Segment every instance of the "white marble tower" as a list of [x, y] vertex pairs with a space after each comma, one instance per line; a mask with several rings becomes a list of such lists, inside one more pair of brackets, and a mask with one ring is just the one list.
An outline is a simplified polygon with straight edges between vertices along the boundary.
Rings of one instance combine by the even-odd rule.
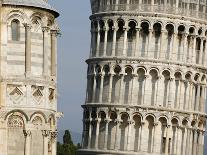
[[55, 19], [59, 16], [58, 12], [49, 5], [46, 0], [0, 0], [0, 155], [56, 155], [57, 118], [56, 83], [56, 53], [57, 48], [56, 44], [57, 40], [57, 35], [59, 30]]
[[204, 135], [206, 123], [206, 109], [207, 51], [207, 0], [91, 0], [92, 14], [90, 18], [91, 22], [91, 47], [89, 59], [86, 61], [88, 65], [87, 76], [87, 90], [86, 103], [82, 106], [84, 110], [83, 121], [83, 132], [82, 149], [78, 150], [80, 155], [98, 155], [105, 154], [110, 155], [114, 154], [119, 155], [159, 155], [163, 154], [168, 155], [203, 155], [204, 139]]

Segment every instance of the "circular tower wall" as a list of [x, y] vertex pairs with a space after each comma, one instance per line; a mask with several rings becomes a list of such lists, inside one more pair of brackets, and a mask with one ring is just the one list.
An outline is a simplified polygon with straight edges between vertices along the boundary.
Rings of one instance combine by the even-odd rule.
[[56, 44], [57, 35], [59, 30], [55, 19], [59, 16], [56, 10], [51, 7], [45, 0], [37, 0], [33, 1], [27, 0], [5, 0], [1, 2], [0, 11], [0, 47], [1, 45], [0, 52], [1, 57], [0, 66], [0, 77], [1, 81], [0, 86], [0, 116], [1, 122], [0, 129], [1, 141], [0, 154], [11, 155], [38, 155], [42, 154], [47, 155], [56, 155], [56, 136], [57, 122], [56, 118], [57, 114], [56, 85], [56, 52], [57, 48]]
[[84, 110], [83, 119], [83, 135], [82, 148], [79, 152], [79, 154], [152, 154], [166, 154], [199, 155], [203, 155], [205, 125], [206, 121], [205, 105], [206, 101], [207, 44], [206, 39], [207, 32], [206, 17], [207, 19], [206, 1], [156, 0], [91, 0], [92, 15], [91, 16], [91, 46], [89, 59], [86, 61], [88, 65], [87, 76], [87, 89], [86, 104], [82, 106]]

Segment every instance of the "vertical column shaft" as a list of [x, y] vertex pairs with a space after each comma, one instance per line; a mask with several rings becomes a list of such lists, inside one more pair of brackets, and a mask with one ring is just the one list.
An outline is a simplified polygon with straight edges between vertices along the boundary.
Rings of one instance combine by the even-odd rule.
[[131, 55], [136, 57], [140, 55], [138, 53], [139, 51], [139, 38], [140, 28], [136, 28], [136, 45], [134, 53], [135, 54]]
[[43, 59], [44, 57], [43, 64], [43, 73], [44, 75], [48, 75], [48, 28], [47, 27], [43, 27], [42, 31], [43, 29]]
[[92, 98], [92, 102], [95, 102], [96, 98], [96, 82], [97, 84], [96, 79], [96, 74], [94, 74], [93, 81], [93, 90], [92, 94], [93, 92]]
[[48, 142], [49, 138], [48, 140], [49, 135], [49, 131], [45, 130], [42, 131], [43, 139], [43, 144], [44, 142], [43, 151], [43, 155], [48, 155]]
[[123, 56], [126, 56], [127, 54], [127, 47], [128, 39], [127, 38], [128, 28], [125, 27], [124, 30], [124, 38], [123, 51]]
[[116, 38], [118, 29], [115, 27], [113, 29], [113, 38], [112, 51], [112, 57], [116, 56], [115, 55], [116, 47]]
[[184, 50], [183, 53], [184, 51], [183, 56], [183, 61], [186, 62], [187, 62], [187, 53], [188, 47], [187, 49], [188, 45], [187, 47], [188, 42], [187, 41], [188, 33], [186, 33], [182, 36], [184, 36], [184, 43], [183, 48], [184, 46]]
[[103, 102], [102, 101], [103, 95], [103, 88], [104, 78], [104, 74], [102, 74], [101, 76], [100, 74], [101, 82], [100, 80], [100, 85], [99, 98], [99, 103]]
[[52, 154], [50, 155], [56, 155], [57, 153], [57, 149], [56, 151], [57, 146], [56, 142], [57, 144], [57, 133], [58, 132], [54, 131], [50, 133], [51, 135], [52, 149]]
[[195, 110], [198, 111], [200, 102], [200, 84], [197, 84], [197, 90], [196, 101]]
[[103, 56], [106, 56], [107, 46], [108, 33], [109, 29], [108, 27], [104, 27], [106, 28], [103, 30], [105, 30], [104, 43], [104, 49]]
[[199, 58], [199, 64], [202, 64], [203, 54], [203, 41], [204, 41], [202, 37], [201, 42], [201, 44]]
[[100, 119], [98, 117], [96, 125], [96, 135], [95, 144], [95, 148], [98, 149], [99, 139], [99, 133], [100, 123]]
[[92, 131], [92, 127], [91, 122], [92, 120], [91, 115], [91, 111], [90, 109], [89, 120], [89, 124], [88, 137], [88, 148], [91, 148], [91, 143]]
[[109, 85], [108, 98], [108, 103], [112, 102], [111, 101], [112, 88], [113, 76], [115, 75], [111, 74], [109, 76]]
[[97, 58], [100, 54], [100, 28], [98, 23], [97, 34], [96, 47], [96, 56]]
[[149, 32], [147, 46], [147, 56], [146, 57], [150, 56], [149, 55], [149, 52], [152, 52], [150, 51], [151, 47], [150, 49], [151, 45], [152, 33], [152, 29], [149, 29]]
[[26, 75], [29, 75], [31, 72], [31, 25], [27, 24], [24, 24], [25, 28], [25, 71]]
[[52, 76], [56, 76], [56, 67], [57, 59], [56, 61], [57, 57], [56, 55], [57, 53], [57, 37], [58, 31], [56, 30], [52, 30], [51, 33], [51, 74]]
[[107, 118], [106, 122], [105, 131], [104, 144], [104, 149], [107, 150], [108, 136], [108, 130], [109, 120]]
[[29, 130], [24, 130], [25, 142], [25, 155], [30, 155], [31, 149], [31, 131]]

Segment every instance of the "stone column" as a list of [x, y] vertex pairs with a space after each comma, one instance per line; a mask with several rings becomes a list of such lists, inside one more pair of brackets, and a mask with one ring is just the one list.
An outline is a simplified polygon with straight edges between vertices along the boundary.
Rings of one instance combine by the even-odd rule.
[[30, 130], [25, 130], [23, 131], [25, 138], [25, 151], [24, 149], [25, 155], [30, 155], [31, 153], [31, 136], [32, 134]]
[[139, 38], [140, 28], [138, 27], [136, 27], [136, 44], [135, 51], [132, 52], [134, 52], [132, 56], [138, 57], [139, 55]]
[[114, 74], [111, 73], [109, 76], [109, 85], [108, 98], [108, 103], [112, 103], [111, 102], [112, 88], [113, 78]]
[[133, 121], [129, 121], [128, 123], [128, 127], [127, 140], [127, 150], [130, 151], [131, 151], [131, 146], [130, 148], [131, 144], [131, 135], [132, 137], [131, 132], [132, 126], [134, 122]]
[[91, 115], [91, 111], [90, 113], [90, 117], [88, 121], [89, 121], [89, 125], [88, 138], [88, 147], [86, 148], [90, 149], [91, 148], [91, 144], [92, 130], [92, 125], [91, 124], [92, 120]]
[[169, 130], [170, 126], [167, 126], [166, 129], [167, 130], [166, 133], [166, 138], [165, 151], [165, 155], [168, 155], [169, 141]]
[[48, 59], [49, 61], [48, 56], [48, 43], [49, 45], [48, 40], [48, 29], [50, 28], [46, 27], [44, 27], [42, 28], [43, 34], [43, 60], [44, 58], [43, 63], [43, 75], [46, 76], [48, 75]]
[[180, 127], [177, 127], [177, 146], [176, 150], [178, 155], [182, 154], [181, 153], [182, 137], [182, 132]]
[[121, 77], [120, 81], [121, 79], [120, 84], [119, 97], [119, 103], [120, 105], [123, 101], [123, 91], [124, 77], [124, 73], [123, 75], [122, 73]]
[[142, 96], [142, 100], [141, 105], [144, 105], [145, 103], [145, 99], [147, 96], [146, 92], [148, 84], [149, 75], [145, 75], [145, 78], [143, 86], [144, 88], [142, 94], [143, 98]]
[[48, 130], [44, 130], [42, 131], [43, 139], [43, 144], [44, 142], [43, 149], [43, 155], [48, 155], [48, 148], [49, 134], [50, 132]]
[[199, 1], [195, 2], [197, 3], [196, 6], [196, 14], [199, 19]]
[[100, 27], [98, 23], [98, 27], [96, 31], [97, 33], [96, 47], [96, 57], [99, 57], [100, 55]]
[[130, 98], [131, 97], [130, 103], [131, 102], [130, 104], [134, 104], [135, 105], [137, 100], [135, 100], [135, 97], [138, 97], [134, 94], [138, 92], [135, 92], [136, 89], [134, 88], [137, 86], [136, 82], [138, 79], [137, 80], [138, 75], [134, 74], [131, 76], [133, 77], [132, 82], [132, 86]]
[[97, 118], [96, 123], [96, 134], [95, 145], [95, 149], [98, 149], [99, 139], [99, 133], [100, 123], [101, 119]]
[[156, 134], [161, 131], [158, 131], [158, 122], [157, 122], [155, 123], [154, 124], [154, 131], [153, 135], [154, 133], [153, 142], [152, 153], [159, 153], [160, 151], [160, 146], [158, 145], [159, 143], [160, 142], [156, 140], [158, 140]]
[[207, 41], [206, 39], [205, 50], [205, 52], [204, 63], [205, 68], [207, 65]]
[[[166, 59], [166, 54], [165, 57], [161, 57], [164, 55], [163, 51], [163, 47], [162, 43], [164, 39], [163, 39], [166, 32], [167, 31], [162, 30], [160, 36], [160, 45], [159, 58], [162, 59]], [[150, 41], [150, 43], [151, 43], [151, 42]]]
[[108, 127], [110, 120], [106, 119], [105, 121], [106, 121], [105, 131], [104, 144], [104, 149], [107, 150], [108, 138]]
[[93, 56], [95, 49], [95, 45], [94, 47], [95, 43], [95, 31], [96, 33], [95, 29], [91, 29], [91, 43], [90, 54], [90, 58], [94, 56], [94, 54]]
[[171, 60], [177, 60], [177, 56], [176, 58], [177, 54], [177, 43], [176, 45], [177, 39], [177, 33], [174, 32], [173, 35], [173, 47], [171, 55]]
[[100, 81], [101, 79], [100, 84], [99, 98], [99, 103], [103, 102], [102, 101], [103, 95], [103, 90], [104, 76], [105, 76], [103, 72], [101, 76], [100, 74], [100, 79], [101, 77]]
[[57, 51], [57, 37], [58, 31], [56, 30], [51, 30], [51, 74], [52, 76], [56, 76], [56, 70], [57, 56], [56, 57]]
[[93, 79], [94, 79], [93, 83], [93, 87], [92, 98], [92, 102], [94, 103], [96, 99], [96, 82], [97, 84], [96, 79], [96, 74], [95, 73]]
[[205, 103], [205, 99], [204, 101], [205, 95], [205, 86], [203, 85], [201, 85], [202, 90], [200, 99], [199, 110], [200, 112], [204, 112], [203, 107], [205, 106], [203, 106]]
[[141, 122], [141, 127], [140, 138], [139, 149], [138, 149], [140, 152], [144, 150], [142, 150], [142, 145], [143, 145], [142, 141], [145, 137], [144, 133], [145, 135], [145, 133], [143, 129], [145, 124], [145, 122]]
[[151, 50], [151, 44], [152, 34], [153, 30], [151, 29], [149, 29], [148, 40], [146, 48], [147, 46], [147, 52], [146, 50], [147, 54], [147, 55], [144, 56], [148, 58], [149, 54], [150, 51], [151, 53], [150, 48]]
[[117, 27], [113, 27], [113, 38], [112, 51], [112, 57], [116, 56], [115, 55], [116, 49], [116, 39], [118, 28]]
[[115, 150], [118, 150], [119, 148], [119, 142], [120, 144], [119, 138], [119, 134], [120, 136], [119, 132], [120, 120], [117, 119], [116, 122], [116, 132], [115, 145]]
[[25, 30], [25, 75], [28, 76], [31, 74], [31, 25], [27, 24], [24, 24]]
[[106, 26], [104, 29], [105, 33], [104, 38], [104, 48], [103, 55], [105, 58], [107, 49], [107, 44], [108, 34], [109, 28]]
[[193, 149], [193, 155], [196, 155], [197, 153], [197, 142], [198, 134], [196, 129], [194, 129], [194, 136]]
[[184, 36], [184, 43], [183, 48], [184, 46], [184, 50], [183, 53], [184, 51], [183, 56], [183, 62], [187, 62], [187, 58], [188, 44], [187, 46], [188, 42], [187, 40], [188, 34], [189, 33], [186, 33], [182, 36]]
[[201, 65], [202, 65], [203, 53], [203, 46], [204, 38], [201, 38], [201, 44], [199, 58], [199, 62], [197, 62]]
[[197, 92], [196, 97], [195, 110], [198, 111], [199, 110], [200, 98], [200, 83], [197, 83]]
[[205, 114], [206, 105], [205, 101], [206, 103], [206, 96], [207, 98], [206, 93], [206, 85], [204, 85], [203, 88], [204, 89], [203, 96], [204, 94], [203, 99], [203, 107], [202, 112], [204, 112]]
[[193, 54], [192, 63], [196, 63], [196, 36], [193, 36]]
[[123, 56], [127, 56], [127, 48], [128, 40], [127, 35], [129, 28], [128, 27], [124, 27], [124, 37], [123, 50]]
[[58, 136], [57, 131], [55, 131], [50, 133], [51, 135], [51, 139], [52, 151], [52, 155], [56, 155], [57, 151], [56, 149], [57, 145], [56, 142], [57, 144], [57, 134]]
[[168, 103], [167, 107], [172, 107], [173, 100], [172, 97], [173, 99], [172, 95], [173, 97], [172, 90], [175, 90], [173, 89], [172, 88], [173, 83], [174, 85], [174, 80], [175, 79], [171, 78], [170, 77], [169, 84], [168, 91], [169, 89], [168, 96]]

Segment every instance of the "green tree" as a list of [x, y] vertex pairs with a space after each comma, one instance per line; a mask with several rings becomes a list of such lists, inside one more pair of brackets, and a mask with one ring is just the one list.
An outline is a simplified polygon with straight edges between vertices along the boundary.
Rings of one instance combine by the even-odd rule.
[[63, 137], [63, 144], [62, 144], [58, 142], [57, 145], [57, 155], [76, 155], [77, 148], [73, 143], [70, 132], [69, 130], [65, 130], [65, 133]]

